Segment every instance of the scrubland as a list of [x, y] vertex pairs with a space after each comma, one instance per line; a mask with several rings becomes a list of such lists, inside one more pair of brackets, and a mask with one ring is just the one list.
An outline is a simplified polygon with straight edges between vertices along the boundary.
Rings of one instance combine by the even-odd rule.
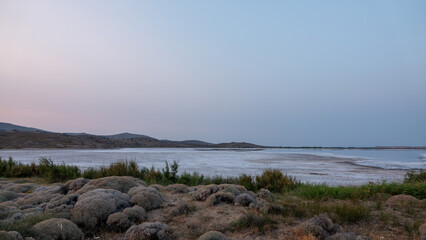
[[51, 160], [42, 157], [38, 163], [22, 164], [11, 159], [0, 159], [0, 209], [0, 239], [206, 239], [426, 239], [426, 173], [422, 171], [408, 173], [403, 183], [372, 183], [360, 186], [331, 186], [304, 183], [275, 169], [266, 170], [259, 176], [242, 175], [237, 177], [207, 177], [197, 173], [178, 173], [178, 163], [166, 163], [163, 169], [141, 168], [133, 161], [122, 161], [100, 168], [90, 168], [84, 171], [74, 166], [53, 164]]

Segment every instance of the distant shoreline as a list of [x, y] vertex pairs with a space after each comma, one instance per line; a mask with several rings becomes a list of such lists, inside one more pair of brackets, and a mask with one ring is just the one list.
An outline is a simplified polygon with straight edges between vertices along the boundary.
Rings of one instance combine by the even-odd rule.
[[331, 149], [354, 150], [426, 150], [426, 146], [420, 147], [421, 146], [416, 147], [412, 146], [378, 146], [376, 147], [266, 147], [268, 148], [272, 148], [291, 149]]
[[176, 141], [163, 139], [163, 140], [144, 135], [129, 133], [128, 132], [112, 135], [96, 135], [85, 133], [63, 133], [51, 132], [40, 129], [24, 127], [8, 123], [4, 123], [0, 122], [0, 149], [109, 149], [132, 148], [186, 148], [209, 149], [313, 149], [358, 150], [426, 150], [426, 146], [386, 146], [364, 147], [343, 147], [303, 146], [266, 146], [245, 142], [231, 142], [213, 143], [197, 140], [186, 140]]
[[113, 149], [125, 149], [130, 148], [128, 149], [135, 148], [133, 149], [144, 148], [148, 149], [157, 148], [171, 148], [171, 149], [175, 148], [180, 149], [178, 148], [185, 149], [183, 148], [196, 149], [201, 151], [206, 150], [213, 151], [211, 150], [224, 151], [260, 151], [264, 149], [302, 149], [325, 150], [426, 150], [426, 147], [279, 147], [270, 146], [260, 147], [234, 147], [230, 148], [224, 147], [192, 147], [184, 146], [180, 147], [178, 146], [174, 147], [170, 147], [112, 147], [104, 148], [102, 147], [98, 148], [76, 147], [69, 147], [65, 148], [55, 147], [45, 147], [47, 148], [40, 147], [30, 148], [32, 147], [24, 148], [0, 148], [0, 150], [60, 150], [90, 150]]

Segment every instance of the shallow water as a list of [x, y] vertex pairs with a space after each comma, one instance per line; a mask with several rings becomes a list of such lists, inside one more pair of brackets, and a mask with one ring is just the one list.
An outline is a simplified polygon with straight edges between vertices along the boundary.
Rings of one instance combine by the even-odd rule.
[[386, 181], [391, 182], [401, 182], [404, 176], [409, 170], [418, 169], [426, 169], [426, 161], [421, 159], [421, 155], [426, 153], [426, 150], [346, 150], [324, 149], [320, 150], [306, 149], [266, 149], [254, 151], [249, 149], [241, 149], [235, 150], [225, 149], [156, 148], [129, 148], [125, 149], [75, 150], [41, 149], [19, 150], [0, 150], [0, 157], [5, 158], [11, 157], [15, 160], [23, 163], [38, 162], [39, 157], [46, 157], [51, 158], [53, 162], [79, 166], [82, 169], [107, 165], [120, 160], [135, 160], [140, 167], [149, 167], [163, 168], [166, 162], [178, 161], [179, 165], [179, 173], [196, 171], [205, 175], [237, 176], [243, 173], [255, 175], [268, 168], [276, 168], [305, 182], [318, 183], [326, 183], [332, 185], [357, 185], [372, 182]]

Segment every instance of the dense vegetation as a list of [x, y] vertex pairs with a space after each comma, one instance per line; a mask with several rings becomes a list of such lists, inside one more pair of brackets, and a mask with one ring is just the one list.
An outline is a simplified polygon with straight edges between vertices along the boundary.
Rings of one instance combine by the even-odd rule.
[[320, 200], [325, 198], [358, 200], [359, 199], [379, 199], [382, 194], [396, 195], [399, 194], [407, 194], [422, 199], [426, 198], [426, 175], [425, 171], [407, 173], [404, 183], [371, 183], [360, 186], [333, 186], [302, 183], [293, 177], [283, 174], [280, 170], [272, 169], [265, 170], [260, 176], [252, 176], [243, 174], [238, 177], [229, 177], [215, 176], [211, 177], [205, 176], [196, 172], [178, 174], [178, 163], [174, 161], [172, 164], [165, 162], [165, 167], [161, 169], [139, 167], [135, 161], [121, 161], [113, 163], [108, 166], [97, 168], [92, 168], [82, 171], [77, 167], [68, 165], [64, 163], [58, 165], [53, 163], [50, 159], [45, 158], [41, 158], [38, 163], [24, 164], [17, 162], [10, 158], [8, 160], [0, 158], [0, 177], [16, 178], [35, 177], [40, 177], [45, 179], [50, 182], [62, 182], [80, 177], [91, 179], [100, 178], [110, 176], [132, 176], [143, 180], [149, 184], [157, 184], [166, 185], [176, 183], [180, 183], [192, 186], [200, 185], [229, 183], [243, 185], [249, 190], [256, 191], [262, 188], [266, 188], [276, 193], [281, 193], [308, 199]]

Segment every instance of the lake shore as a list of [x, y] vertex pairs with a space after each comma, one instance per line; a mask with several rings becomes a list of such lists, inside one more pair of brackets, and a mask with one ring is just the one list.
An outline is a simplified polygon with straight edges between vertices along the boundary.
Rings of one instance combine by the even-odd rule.
[[136, 162], [139, 167], [149, 167], [162, 168], [165, 161], [179, 161], [180, 172], [197, 172], [206, 176], [213, 176], [234, 177], [242, 174], [257, 175], [267, 168], [279, 169], [283, 172], [295, 177], [304, 182], [317, 183], [325, 183], [331, 185], [359, 185], [371, 182], [401, 182], [407, 172], [418, 169], [426, 169], [426, 163], [417, 157], [425, 152], [418, 150], [311, 150], [295, 149], [291, 150], [273, 149], [264, 149], [260, 150], [250, 149], [232, 149], [222, 150], [183, 148], [125, 148], [127, 149], [65, 150], [52, 149], [12, 150], [0, 150], [0, 156], [4, 159], [11, 157], [15, 160], [27, 164], [33, 162], [37, 163], [41, 157], [49, 158], [56, 164], [63, 163], [76, 166], [83, 170], [92, 167], [102, 167], [121, 160], [131, 160]]

